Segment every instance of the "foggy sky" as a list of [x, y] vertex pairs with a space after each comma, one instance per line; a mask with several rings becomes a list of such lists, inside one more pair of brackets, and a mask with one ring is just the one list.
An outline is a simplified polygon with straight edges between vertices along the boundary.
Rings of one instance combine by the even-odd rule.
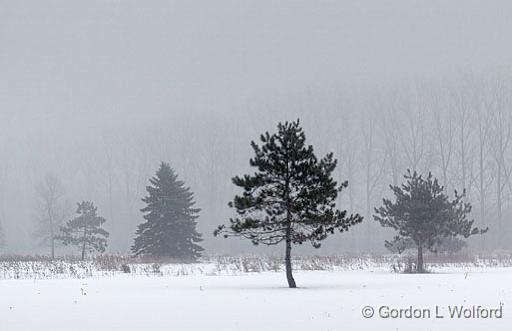
[[[420, 1], [402, 0], [380, 1], [91, 1], [0, 1], [0, 203], [0, 216], [5, 226], [10, 251], [26, 252], [31, 250], [30, 235], [34, 215], [35, 185], [48, 173], [57, 174], [66, 188], [67, 198], [72, 202], [84, 199], [96, 201], [113, 228], [111, 249], [124, 252], [131, 241], [135, 227], [142, 219], [138, 211], [148, 176], [152, 175], [162, 160], [170, 162], [196, 193], [206, 237], [211, 242], [211, 226], [226, 222], [228, 194], [220, 195], [213, 190], [227, 191], [232, 177], [247, 168], [249, 141], [265, 130], [272, 130], [275, 122], [302, 117], [306, 128], [313, 125], [316, 111], [345, 93], [397, 85], [413, 80], [436, 80], [468, 73], [509, 71], [512, 54], [512, 4], [508, 1]], [[107, 196], [109, 171], [115, 196], [110, 202]], [[199, 178], [194, 167], [212, 171]], [[319, 151], [326, 152], [328, 148], [320, 144]]]

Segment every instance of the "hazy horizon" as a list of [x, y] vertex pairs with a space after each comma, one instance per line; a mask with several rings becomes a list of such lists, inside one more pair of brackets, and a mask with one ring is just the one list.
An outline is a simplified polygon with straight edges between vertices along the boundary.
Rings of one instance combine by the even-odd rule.
[[[92, 200], [97, 203], [111, 233], [110, 252], [126, 252], [131, 242], [136, 225], [143, 221], [139, 211], [147, 179], [154, 174], [160, 161], [169, 162], [195, 193], [198, 207], [203, 209], [199, 223], [209, 253], [223, 252], [234, 247], [240, 251], [251, 251], [250, 243], [212, 238], [213, 226], [226, 222], [231, 212], [226, 205], [234, 192], [230, 178], [248, 170], [249, 142], [265, 131], [273, 130], [277, 122], [301, 118], [309, 139], [320, 153], [333, 151], [343, 164], [345, 148], [333, 141], [354, 128], [379, 94], [385, 103], [393, 101], [395, 91], [422, 89], [423, 84], [444, 90], [443, 86], [461, 85], [469, 77], [510, 77], [512, 52], [510, 40], [512, 3], [505, 1], [269, 1], [90, 1], [81, 3], [66, 1], [0, 1], [0, 156], [0, 215], [7, 237], [6, 253], [47, 252], [35, 248], [31, 240], [37, 196], [34, 187], [49, 173], [59, 177], [66, 190], [66, 198], [72, 204], [80, 200]], [[386, 174], [372, 195], [372, 204], [377, 204], [385, 193], [391, 174]], [[365, 226], [353, 233], [337, 239], [364, 237]], [[364, 214], [368, 206], [362, 202], [353, 207]], [[347, 179], [345, 166], [340, 164], [340, 179]], [[363, 150], [362, 140], [355, 139], [356, 149]], [[345, 195], [341, 207], [348, 209]]]

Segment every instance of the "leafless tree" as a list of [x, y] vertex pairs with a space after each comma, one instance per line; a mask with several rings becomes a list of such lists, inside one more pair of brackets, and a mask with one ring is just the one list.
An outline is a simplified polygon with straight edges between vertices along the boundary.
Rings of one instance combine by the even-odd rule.
[[489, 143], [493, 119], [493, 114], [486, 105], [485, 95], [481, 91], [485, 88], [481, 85], [480, 88], [474, 90], [472, 97], [472, 103], [476, 113], [476, 141], [478, 154], [477, 179], [477, 190], [479, 198], [480, 220], [483, 224], [487, 224], [487, 197], [490, 185], [492, 184], [493, 177], [490, 173], [489, 153], [490, 149]]
[[[370, 218], [372, 214], [376, 190], [382, 182], [383, 173], [386, 169], [387, 159], [387, 154], [378, 143], [375, 115], [370, 110], [367, 115], [361, 119], [361, 131], [363, 138], [363, 142], [364, 172], [365, 211], [366, 218]], [[372, 232], [373, 224], [369, 222], [366, 223], [367, 231], [367, 235], [368, 247], [372, 247], [374, 242], [373, 238], [377, 235]]]
[[401, 142], [405, 156], [408, 162], [408, 168], [414, 171], [418, 171], [422, 160], [425, 155], [425, 145], [426, 141], [425, 136], [425, 121], [423, 112], [422, 112], [424, 105], [421, 105], [417, 91], [413, 91], [413, 92], [402, 95], [401, 112], [405, 121], [402, 132]]
[[507, 93], [507, 88], [504, 82], [498, 78], [495, 81], [492, 87], [492, 98], [487, 106], [492, 109], [493, 113], [491, 143], [492, 155], [495, 167], [495, 172], [496, 180], [495, 184], [496, 190], [496, 205], [498, 229], [499, 233], [503, 233], [502, 229], [503, 225], [503, 214], [505, 199], [505, 190], [509, 184], [512, 171], [512, 166], [508, 157], [510, 152], [512, 133], [512, 124], [510, 110], [508, 107], [509, 96]]
[[472, 130], [471, 125], [473, 120], [471, 107], [469, 103], [468, 90], [467, 84], [462, 84], [462, 86], [457, 84], [450, 88], [450, 99], [453, 112], [456, 118], [456, 123], [458, 160], [460, 175], [460, 185], [462, 189], [466, 190], [469, 197], [471, 193], [469, 187], [469, 171], [471, 156], [470, 158], [471, 142], [471, 136]]
[[36, 231], [34, 233], [35, 238], [39, 241], [39, 245], [49, 246], [51, 250], [51, 258], [55, 259], [55, 247], [56, 241], [55, 239], [58, 234], [59, 228], [64, 221], [67, 214], [67, 207], [64, 198], [64, 190], [63, 186], [58, 178], [48, 174], [43, 181], [36, 185], [36, 190], [39, 202], [38, 207], [38, 215]]
[[435, 138], [438, 154], [443, 181], [443, 184], [447, 190], [449, 183], [450, 174], [449, 172], [453, 157], [454, 142], [454, 132], [453, 115], [452, 117], [451, 109], [444, 104], [438, 103], [436, 108], [433, 112], [434, 119], [433, 123], [435, 130]]

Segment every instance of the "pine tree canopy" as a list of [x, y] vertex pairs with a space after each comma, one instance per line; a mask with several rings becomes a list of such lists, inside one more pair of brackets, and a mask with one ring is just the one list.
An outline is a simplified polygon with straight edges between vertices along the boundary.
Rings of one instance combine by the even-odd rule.
[[472, 235], [485, 233], [487, 229], [481, 230], [473, 226], [474, 221], [467, 218], [472, 208], [470, 203], [464, 202], [465, 192], [460, 194], [455, 190], [455, 198], [450, 200], [444, 189], [430, 173], [425, 177], [409, 170], [404, 177], [407, 182], [399, 186], [390, 186], [395, 196], [395, 203], [388, 199], [383, 199], [383, 206], [375, 210], [374, 219], [384, 227], [390, 227], [398, 232], [394, 239], [385, 243], [386, 247], [400, 251], [407, 248], [412, 243], [417, 247], [424, 248], [433, 251], [442, 246], [443, 240], [448, 241], [458, 237], [467, 238]]
[[362, 221], [362, 217], [357, 214], [348, 216], [346, 211], [337, 210], [335, 206], [338, 193], [349, 184], [346, 181], [339, 186], [332, 176], [337, 163], [331, 152], [321, 159], [317, 158], [311, 145], [306, 145], [306, 136], [298, 120], [293, 122], [279, 123], [277, 133], [271, 134], [267, 132], [260, 137], [261, 145], [251, 142], [255, 155], [250, 161], [250, 166], [256, 168], [255, 174], [233, 177], [233, 183], [242, 189], [243, 193], [234, 197], [229, 206], [235, 209], [238, 217], [230, 219], [230, 225], [220, 225], [213, 234], [217, 235], [221, 234], [225, 237], [236, 236], [251, 240], [253, 244], [275, 245], [285, 241], [295, 244], [301, 244], [308, 241], [316, 248], [320, 247], [320, 242], [337, 230], [341, 232], [346, 231], [352, 226]]
[[155, 176], [150, 179], [150, 184], [147, 188], [148, 195], [141, 200], [147, 205], [141, 210], [144, 214], [145, 222], [138, 226], [134, 243], [131, 249], [135, 256], [170, 257], [185, 260], [194, 260], [198, 258], [203, 248], [196, 244], [202, 241], [201, 234], [196, 231], [197, 224], [196, 220], [199, 216], [200, 209], [194, 208], [195, 202], [190, 188], [186, 187], [183, 181], [178, 180], [177, 176], [169, 164], [162, 162]]
[[84, 259], [86, 252], [95, 252], [103, 253], [107, 246], [107, 240], [109, 233], [101, 227], [106, 221], [104, 218], [97, 215], [97, 209], [91, 201], [84, 201], [77, 204], [77, 216], [73, 219], [68, 221], [65, 225], [61, 227], [61, 234], [56, 237], [56, 239], [61, 241], [64, 245], [73, 245], [81, 248], [82, 252], [82, 259]]

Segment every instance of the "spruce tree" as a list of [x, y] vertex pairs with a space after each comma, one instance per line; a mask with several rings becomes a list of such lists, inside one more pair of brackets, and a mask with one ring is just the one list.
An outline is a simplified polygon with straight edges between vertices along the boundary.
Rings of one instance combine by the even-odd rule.
[[290, 288], [297, 287], [292, 274], [291, 254], [292, 244], [301, 244], [308, 241], [317, 249], [322, 245], [319, 243], [337, 230], [341, 232], [347, 231], [351, 226], [362, 221], [362, 217], [357, 214], [348, 216], [346, 211], [336, 210], [336, 201], [339, 191], [348, 186], [347, 181], [340, 185], [331, 177], [337, 163], [331, 152], [321, 159], [317, 158], [311, 145], [306, 145], [306, 136], [298, 120], [294, 122], [278, 123], [278, 133], [266, 133], [260, 136], [261, 145], [251, 142], [255, 155], [250, 161], [250, 165], [257, 169], [254, 174], [234, 177], [232, 182], [244, 192], [240, 195], [236, 195], [229, 205], [237, 212], [237, 217], [230, 219], [229, 225], [222, 225], [217, 228], [213, 235], [234, 236], [248, 239], [254, 244], [276, 245], [281, 243], [285, 244], [285, 263], [287, 280]]
[[76, 217], [68, 221], [65, 225], [61, 227], [61, 234], [55, 237], [65, 245], [71, 245], [76, 246], [81, 249], [81, 257], [83, 261], [85, 258], [86, 252], [92, 252], [96, 251], [102, 254], [105, 250], [107, 245], [107, 238], [109, 237], [109, 233], [101, 227], [106, 221], [104, 218], [97, 215], [97, 209], [91, 201], [84, 201], [77, 204]]
[[417, 273], [424, 273], [423, 251], [428, 250], [434, 252], [444, 242], [459, 237], [467, 238], [472, 235], [484, 233], [487, 229], [481, 230], [473, 226], [474, 221], [467, 218], [472, 208], [470, 203], [464, 201], [465, 193], [459, 194], [455, 190], [455, 198], [451, 201], [443, 188], [430, 172], [426, 177], [409, 170], [404, 177], [406, 182], [400, 186], [390, 186], [395, 196], [395, 203], [388, 199], [383, 199], [383, 206], [375, 210], [374, 219], [384, 227], [389, 227], [399, 232], [392, 241], [385, 241], [385, 247], [400, 252], [414, 244], [417, 249]]
[[201, 209], [193, 208], [195, 201], [189, 187], [185, 187], [184, 182], [179, 180], [177, 175], [169, 164], [162, 162], [155, 176], [150, 179], [150, 185], [146, 187], [148, 195], [141, 200], [147, 205], [141, 210], [144, 214], [145, 221], [138, 226], [134, 243], [131, 249], [135, 256], [158, 257], [168, 257], [188, 261], [193, 261], [200, 257], [203, 248], [197, 244], [202, 241], [201, 234], [196, 231], [198, 214]]

